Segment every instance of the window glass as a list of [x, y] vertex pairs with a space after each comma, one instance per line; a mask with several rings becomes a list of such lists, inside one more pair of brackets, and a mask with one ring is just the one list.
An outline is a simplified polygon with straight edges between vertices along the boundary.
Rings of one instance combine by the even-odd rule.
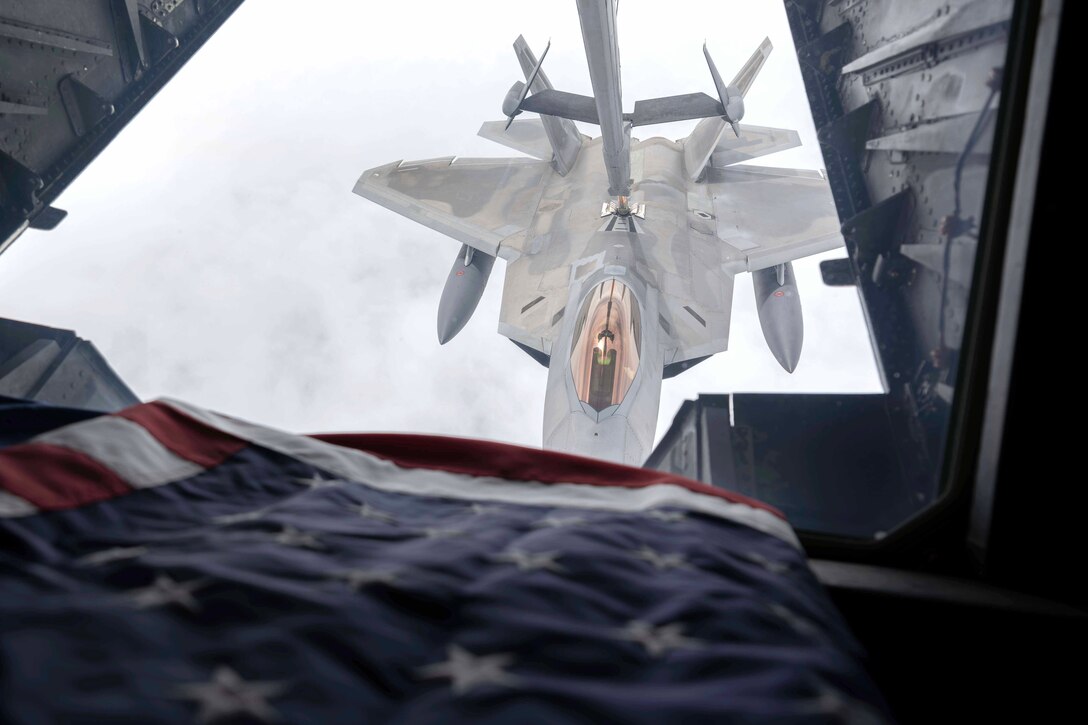
[[571, 358], [572, 374], [579, 399], [598, 411], [621, 403], [637, 373], [640, 351], [640, 319], [637, 301], [627, 287], [615, 277], [602, 282], [592, 290], [583, 304], [577, 322]]

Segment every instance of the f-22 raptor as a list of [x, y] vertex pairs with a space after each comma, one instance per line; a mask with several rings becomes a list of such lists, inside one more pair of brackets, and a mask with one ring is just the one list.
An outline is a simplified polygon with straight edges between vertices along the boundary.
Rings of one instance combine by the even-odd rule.
[[[662, 381], [727, 348], [734, 275], [752, 273], [762, 331], [772, 352], [784, 369], [792, 373], [799, 360], [803, 336], [802, 311], [791, 260], [841, 246], [839, 223], [826, 180], [821, 172], [752, 166], [742, 162], [801, 144], [796, 131], [741, 124], [745, 97], [772, 48], [767, 38], [729, 84], [723, 82], [704, 43], [703, 49], [717, 97], [696, 93], [638, 101], [629, 114], [622, 109], [616, 0], [576, 0], [593, 92], [591, 97], [554, 90], [535, 55], [521, 36], [513, 45], [526, 80], [515, 82], [502, 104], [507, 120], [484, 123], [479, 134], [534, 158], [448, 158], [392, 163], [364, 171], [353, 191], [462, 243], [438, 304], [438, 339], [444, 344], [461, 330], [475, 310], [497, 256], [507, 261], [499, 331], [549, 369], [542, 436], [546, 447], [640, 466], [653, 445]], [[632, 127], [702, 118], [685, 140], [632, 139]], [[591, 139], [579, 132], [574, 120], [600, 126], [601, 137]], [[516, 119], [523, 111], [539, 114], [536, 119]]]

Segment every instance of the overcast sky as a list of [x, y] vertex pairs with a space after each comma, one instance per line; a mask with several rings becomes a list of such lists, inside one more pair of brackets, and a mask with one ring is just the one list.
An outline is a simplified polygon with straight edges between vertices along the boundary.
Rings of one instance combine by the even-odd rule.
[[[505, 266], [500, 259], [475, 316], [459, 336], [443, 347], [436, 341], [435, 318], [444, 280], [459, 244], [350, 193], [362, 170], [398, 159], [517, 154], [474, 135], [482, 122], [499, 118], [502, 97], [521, 73], [510, 44], [521, 32], [538, 53], [553, 39], [545, 70], [558, 89], [591, 94], [574, 1], [381, 3], [323, 0], [320, 13], [303, 11], [295, 0], [252, 0], [244, 5], [57, 202], [70, 216], [52, 233], [28, 231], [0, 259], [0, 315], [72, 330], [93, 341], [128, 384], [144, 399], [170, 395], [239, 417], [295, 431], [415, 431], [481, 437], [539, 446], [547, 371], [495, 332]], [[760, 161], [767, 165], [822, 168], [781, 1], [676, 0], [666, 3], [625, 1], [618, 16], [626, 110], [642, 98], [713, 89], [700, 49], [705, 38], [724, 77], [731, 77], [766, 35], [775, 50], [746, 99], [747, 122], [798, 129], [805, 146]], [[816, 260], [846, 255], [834, 252], [794, 264], [805, 312], [805, 344], [799, 367], [791, 376], [781, 369], [763, 342], [748, 274], [737, 277], [730, 350], [663, 384], [659, 437], [683, 400], [707, 391], [877, 392], [879, 383], [855, 288], [825, 288]], [[685, 137], [691, 123], [638, 129], [637, 136]]]

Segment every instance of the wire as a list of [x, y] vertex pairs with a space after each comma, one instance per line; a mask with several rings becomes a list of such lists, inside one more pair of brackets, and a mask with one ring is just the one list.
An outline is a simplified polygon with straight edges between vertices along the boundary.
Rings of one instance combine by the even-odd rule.
[[989, 111], [1000, 88], [1000, 69], [995, 69], [987, 83], [990, 88], [990, 92], [963, 149], [956, 162], [954, 176], [954, 205], [952, 215], [942, 220], [941, 231], [946, 235], [945, 246], [943, 253], [943, 263], [938, 320], [938, 332], [939, 350], [946, 350], [946, 315], [952, 243], [953, 239], [960, 236], [977, 236], [969, 234], [969, 224], [962, 219], [961, 186], [963, 172], [967, 159], [982, 136], [982, 132], [991, 115]]

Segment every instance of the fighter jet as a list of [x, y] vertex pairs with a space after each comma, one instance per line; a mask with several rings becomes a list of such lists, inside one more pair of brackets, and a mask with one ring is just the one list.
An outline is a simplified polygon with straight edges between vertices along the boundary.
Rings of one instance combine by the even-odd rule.
[[[841, 246], [839, 222], [823, 173], [748, 165], [749, 160], [800, 145], [796, 131], [742, 124], [745, 97], [772, 49], [766, 38], [730, 83], [724, 83], [704, 43], [703, 49], [716, 96], [695, 93], [637, 101], [632, 112], [623, 112], [615, 0], [576, 0], [593, 93], [591, 97], [554, 90], [538, 60], [522, 36], [513, 45], [526, 80], [516, 82], [503, 100], [504, 120], [484, 123], [478, 134], [534, 158], [446, 158], [392, 163], [363, 172], [354, 192], [461, 242], [438, 306], [438, 342], [445, 344], [463, 328], [479, 302], [497, 255], [507, 262], [498, 330], [549, 370], [543, 428], [544, 447], [636, 465], [641, 465], [653, 445], [662, 381], [727, 348], [734, 275], [752, 273], [760, 323], [769, 347], [786, 372], [798, 364], [803, 338], [802, 311], [791, 260]], [[633, 127], [702, 118], [690, 135], [680, 140], [631, 138]], [[599, 126], [601, 135], [592, 139], [579, 132], [574, 120]], [[525, 112], [540, 114], [538, 118], [515, 118]]]

